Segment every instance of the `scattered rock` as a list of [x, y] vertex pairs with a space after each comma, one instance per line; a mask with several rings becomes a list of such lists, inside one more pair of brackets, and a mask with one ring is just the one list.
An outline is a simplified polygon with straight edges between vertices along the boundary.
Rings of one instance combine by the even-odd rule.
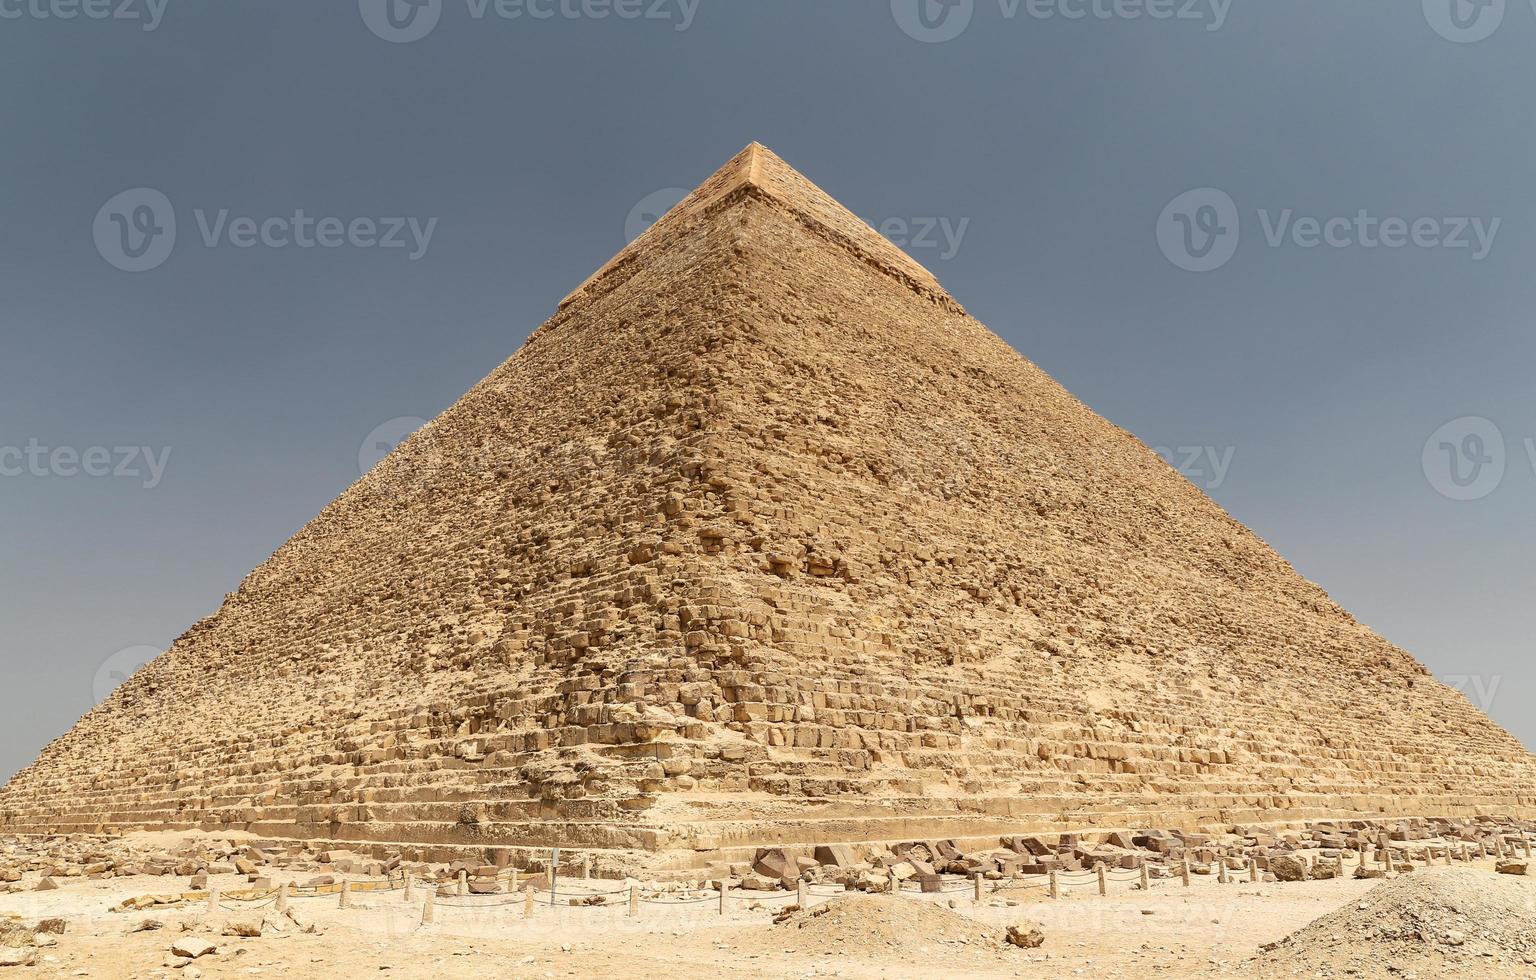
[[25, 948], [0, 947], [0, 967], [33, 966], [36, 962], [36, 949]]
[[222, 935], [227, 937], [260, 938], [263, 932], [263, 924], [261, 920], [230, 920], [223, 928]]
[[206, 938], [190, 935], [182, 937], [172, 944], [170, 950], [174, 955], [189, 959], [195, 959], [215, 953], [217, 948], [216, 944]]
[[1045, 941], [1044, 935], [1038, 926], [1030, 923], [1023, 923], [1008, 926], [1005, 935], [1006, 942], [1016, 947], [1028, 949], [1039, 948]]

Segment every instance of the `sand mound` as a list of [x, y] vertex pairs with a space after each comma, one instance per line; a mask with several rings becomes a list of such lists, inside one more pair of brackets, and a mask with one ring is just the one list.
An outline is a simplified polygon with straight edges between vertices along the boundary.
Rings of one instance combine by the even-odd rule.
[[921, 946], [953, 945], [1005, 950], [1005, 931], [984, 924], [932, 903], [872, 895], [857, 895], [838, 899], [810, 909], [791, 912], [777, 920], [779, 929], [793, 932], [793, 943], [798, 950], [816, 952], [878, 952], [889, 949], [914, 950]]
[[1268, 975], [1317, 975], [1346, 974], [1359, 977], [1490, 975], [1532, 976], [1536, 962], [1536, 881], [1470, 869], [1444, 868], [1425, 870], [1382, 883], [1360, 900], [1317, 920], [1265, 950], [1255, 962]]

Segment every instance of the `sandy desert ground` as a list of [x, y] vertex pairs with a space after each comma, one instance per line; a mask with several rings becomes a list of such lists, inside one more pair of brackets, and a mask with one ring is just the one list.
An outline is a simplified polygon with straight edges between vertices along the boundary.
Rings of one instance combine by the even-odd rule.
[[[435, 897], [431, 924], [423, 924], [424, 889], [351, 893], [347, 909], [336, 894], [291, 898], [288, 915], [278, 915], [274, 901], [220, 900], [216, 911], [204, 899], [134, 911], [113, 911], [128, 899], [168, 892], [165, 877], [61, 878], [57, 890], [36, 890], [35, 873], [15, 884], [24, 889], [0, 896], [0, 933], [6, 923], [42, 945], [4, 950], [32, 964], [0, 969], [0, 975], [116, 978], [289, 976], [436, 978], [448, 976], [571, 977], [650, 977], [673, 974], [785, 977], [967, 976], [971, 977], [1536, 976], [1536, 946], [1486, 955], [1475, 940], [1455, 944], [1428, 933], [1410, 944], [1384, 945], [1374, 925], [1343, 927], [1358, 934], [1297, 938], [1298, 949], [1260, 952], [1329, 914], [1378, 919], [1371, 897], [1397, 881], [1345, 878], [1284, 883], [1195, 877], [1187, 888], [1178, 878], [1154, 880], [1148, 892], [1131, 880], [1115, 879], [1103, 898], [1093, 881], [1072, 886], [1054, 901], [1036, 884], [986, 883], [979, 904], [969, 883], [955, 880], [937, 895], [842, 897], [834, 886], [810, 889], [811, 910], [839, 901], [838, 914], [788, 913], [795, 893], [732, 898], [724, 915], [716, 898], [687, 900], [683, 893], [646, 899], [632, 917], [623, 881], [561, 879], [559, 904], [538, 903], [530, 920], [524, 895]], [[1485, 923], [1528, 943], [1536, 932], [1536, 881], [1495, 874], [1492, 859], [1454, 868], [1422, 869], [1400, 876], [1443, 904], [1501, 922]], [[1037, 927], [1045, 939], [1038, 948], [1019, 948], [1003, 939], [1008, 926]], [[1501, 888], [1508, 915], [1470, 906], [1491, 883]], [[246, 876], [224, 874], [208, 881], [226, 894], [251, 888]], [[567, 901], [603, 893], [604, 904], [571, 907]], [[62, 920], [62, 932], [31, 933], [49, 919]], [[191, 960], [178, 954], [201, 945], [212, 950]], [[1474, 940], [1480, 924], [1460, 925]]]

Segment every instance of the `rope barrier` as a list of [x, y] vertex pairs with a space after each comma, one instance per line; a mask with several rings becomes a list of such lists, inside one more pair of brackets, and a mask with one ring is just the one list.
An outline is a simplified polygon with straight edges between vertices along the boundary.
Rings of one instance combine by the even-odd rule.
[[[403, 873], [380, 879], [286, 886], [288, 899], [361, 894], [398, 892], [412, 882], [432, 896], [429, 903], [448, 908], [491, 910], [528, 902], [552, 908], [615, 909], [629, 908], [630, 902], [610, 900], [633, 895], [637, 904], [684, 907], [717, 903], [723, 898], [719, 891], [683, 891], [683, 897], [670, 897], [664, 892], [643, 898], [634, 894], [637, 883], [632, 880], [624, 887], [581, 892], [579, 884], [551, 892], [537, 886], [527, 891], [443, 895], [438, 892], [469, 879], [416, 879]], [[1006, 878], [942, 880], [938, 883], [896, 882], [896, 893], [907, 895], [954, 895], [1032, 891], [1102, 889], [1105, 884], [1134, 882], [1146, 889], [1174, 886], [1178, 867], [1110, 868], [1105, 865], [1089, 870], [1060, 871], [1045, 874], [1011, 875]], [[727, 892], [723, 899], [765, 905], [795, 902], [802, 897], [835, 898], [857, 891], [835, 883], [805, 884], [800, 891], [768, 892], [738, 888]], [[218, 895], [218, 908], [231, 912], [266, 908], [278, 902], [279, 889]], [[1186, 867], [1192, 872], [1216, 878], [1224, 867], [1221, 861], [1191, 862]], [[515, 869], [475, 880], [480, 883], [516, 878], [522, 873]], [[183, 902], [205, 901], [212, 896], [207, 892], [180, 894]], [[1231, 871], [1231, 881], [1247, 880], [1246, 868]], [[1150, 875], [1161, 868], [1164, 878]]]
[[774, 901], [797, 900], [799, 896], [794, 893], [790, 893], [779, 895], [771, 895], [763, 896], [762, 893], [755, 893], [759, 896], [747, 900], [746, 895], [754, 893], [729, 893], [731, 897], [739, 897], [744, 900], [755, 901]]
[[519, 899], [504, 901], [480, 902], [464, 901], [473, 898], [493, 898], [497, 896], [454, 896], [450, 897], [438, 896], [434, 899], [434, 903], [440, 907], [473, 908], [494, 908], [515, 904]]
[[1048, 890], [1050, 885], [1042, 883], [1016, 883], [993, 888], [993, 894], [1012, 891], [1029, 890]]

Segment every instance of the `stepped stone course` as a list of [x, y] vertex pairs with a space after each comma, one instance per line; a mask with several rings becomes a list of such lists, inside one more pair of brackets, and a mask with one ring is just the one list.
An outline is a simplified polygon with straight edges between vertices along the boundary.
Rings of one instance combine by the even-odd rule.
[[1132, 436], [1103, 420], [967, 314], [930, 274], [765, 149], [753, 144], [572, 294], [519, 352], [350, 488], [195, 626], [0, 790], [0, 834], [196, 827], [306, 840], [466, 848], [600, 848], [631, 865], [687, 862], [771, 844], [957, 839], [1082, 828], [1188, 827], [1414, 815], [1536, 814], [1536, 760], [1514, 739], [1410, 657], [1363, 626]]

